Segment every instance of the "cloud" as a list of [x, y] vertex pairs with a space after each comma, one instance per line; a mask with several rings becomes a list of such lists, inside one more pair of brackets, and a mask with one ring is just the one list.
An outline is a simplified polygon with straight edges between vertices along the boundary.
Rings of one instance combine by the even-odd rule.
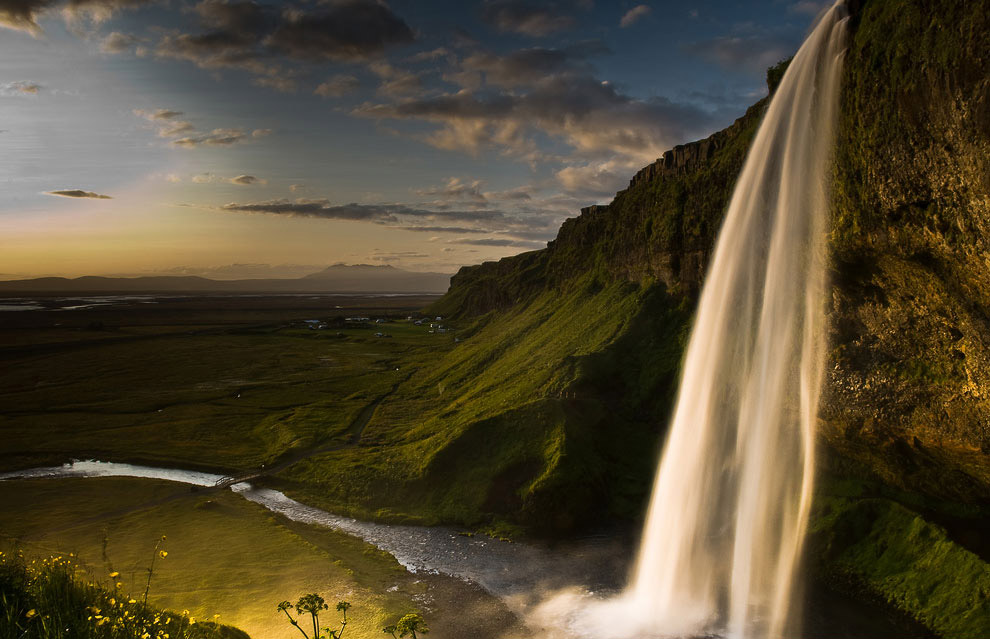
[[376, 92], [380, 95], [395, 97], [418, 95], [423, 91], [422, 75], [398, 68], [384, 61], [370, 63], [369, 69], [383, 81]]
[[432, 257], [431, 255], [419, 252], [405, 251], [385, 253], [379, 251], [368, 257], [372, 261], [388, 263], [395, 262], [400, 262], [409, 259], [416, 259]]
[[262, 179], [252, 175], [241, 175], [228, 179], [227, 181], [233, 184], [246, 186], [249, 185], [266, 184], [267, 180]]
[[240, 129], [230, 129], [218, 128], [207, 134], [186, 137], [172, 140], [171, 145], [186, 148], [196, 148], [202, 146], [230, 146], [243, 141], [246, 137], [245, 133]]
[[360, 85], [359, 81], [355, 76], [346, 74], [338, 74], [331, 77], [316, 87], [313, 94], [328, 98], [333, 97], [340, 97], [352, 93], [358, 89]]
[[377, 104], [365, 103], [352, 110], [353, 115], [375, 119], [416, 120], [435, 123], [440, 127], [420, 138], [438, 148], [476, 153], [485, 148], [498, 148], [533, 162], [547, 159], [538, 148], [536, 135], [541, 133], [564, 141], [580, 155], [589, 157], [618, 154], [642, 162], [650, 162], [676, 143], [706, 132], [712, 123], [712, 116], [699, 108], [660, 98], [641, 100], [620, 93], [611, 84], [599, 82], [590, 76], [565, 74], [546, 78], [532, 86], [527, 92], [481, 93], [467, 89], [424, 98]]
[[464, 58], [458, 71], [444, 76], [447, 80], [468, 88], [478, 88], [483, 84], [506, 88], [528, 86], [542, 82], [549, 76], [565, 74], [578, 75], [590, 75], [591, 67], [585, 60], [590, 56], [609, 52], [607, 48], [598, 41], [590, 41], [564, 49], [535, 47], [516, 50], [506, 55], [497, 55], [486, 52], [476, 52]]
[[294, 201], [280, 200], [257, 203], [232, 203], [222, 206], [221, 210], [251, 213], [262, 213], [300, 217], [373, 222], [383, 224], [398, 224], [401, 218], [422, 219], [449, 219], [467, 221], [492, 221], [503, 217], [502, 212], [476, 211], [445, 211], [421, 209], [402, 204], [362, 204], [354, 203], [335, 205], [326, 200], [309, 200], [302, 199]]
[[0, 7], [0, 26], [12, 29], [24, 31], [36, 36], [40, 35], [42, 31], [37, 22], [37, 16], [54, 4], [54, 0], [6, 0]]
[[154, 0], [4, 0], [0, 5], [0, 27], [24, 31], [38, 38], [43, 32], [37, 21], [39, 17], [50, 10], [61, 8], [66, 20], [87, 18], [95, 22], [102, 22], [110, 17], [118, 10], [138, 7], [153, 2]]
[[389, 48], [413, 42], [416, 36], [410, 27], [381, 0], [339, 0], [312, 5], [281, 8], [248, 0], [229, 2], [222, 0], [202, 0], [192, 8], [204, 29], [197, 33], [169, 32], [160, 39], [155, 52], [159, 57], [187, 60], [202, 68], [239, 68], [257, 75], [254, 84], [288, 92], [295, 90], [295, 75], [278, 64], [279, 57], [313, 62], [336, 61], [364, 61], [379, 57]]
[[105, 53], [114, 54], [124, 53], [139, 43], [140, 39], [133, 35], [113, 31], [102, 40], [100, 46], [100, 50]]
[[110, 196], [88, 191], [76, 189], [72, 189], [70, 190], [58, 190], [45, 192], [45, 194], [62, 197], [71, 198], [107, 199], [112, 199]]
[[133, 110], [134, 114], [152, 123], [158, 127], [157, 133], [158, 137], [165, 138], [174, 138], [195, 131], [195, 127], [191, 122], [177, 119], [184, 112], [168, 109], [160, 108], [153, 110], [149, 110], [137, 109]]
[[631, 9], [624, 14], [620, 20], [620, 27], [625, 28], [630, 27], [640, 19], [645, 17], [651, 13], [651, 8], [647, 5], [640, 4]]
[[446, 233], [456, 233], [460, 234], [471, 233], [489, 233], [490, 229], [483, 229], [466, 227], [444, 226], [403, 226], [395, 228], [413, 232]]
[[256, 138], [261, 138], [269, 136], [273, 133], [273, 129], [256, 129], [251, 132], [251, 137]]
[[165, 123], [159, 128], [158, 135], [159, 137], [168, 138], [175, 137], [195, 130], [195, 128], [190, 122], [184, 121], [171, 121], [166, 123]]
[[36, 95], [44, 89], [44, 86], [36, 82], [22, 81], [16, 81], [0, 84], [0, 95], [11, 96], [31, 96]]
[[444, 186], [415, 190], [414, 192], [422, 196], [440, 197], [445, 199], [464, 200], [469, 200], [480, 203], [484, 203], [488, 200], [481, 191], [482, 182], [479, 180], [468, 182], [464, 182], [460, 178], [450, 177]]
[[282, 14], [283, 19], [273, 32], [265, 39], [265, 46], [293, 58], [319, 61], [330, 60], [363, 60], [379, 55], [389, 47], [413, 42], [416, 38], [409, 26], [384, 3], [371, 0], [346, 0], [323, 6], [319, 11], [308, 13], [300, 11], [287, 11]]
[[451, 56], [451, 52], [447, 49], [443, 47], [439, 47], [432, 50], [424, 51], [416, 54], [408, 58], [408, 61], [415, 63], [427, 61], [434, 61], [442, 58]]
[[594, 198], [610, 197], [627, 185], [630, 177], [636, 169], [636, 165], [614, 159], [608, 161], [568, 166], [556, 172], [555, 176], [558, 182], [565, 192], [575, 195]]
[[740, 36], [723, 36], [687, 45], [684, 50], [688, 53], [697, 55], [724, 68], [732, 70], [743, 70], [761, 73], [771, 66], [793, 54], [799, 44], [770, 35], [756, 34]]
[[133, 112], [134, 114], [149, 120], [168, 120], [173, 119], [183, 114], [184, 112], [167, 109], [158, 109], [151, 111], [147, 110], [135, 109]]
[[85, 17], [95, 22], [103, 22], [109, 19], [115, 12], [125, 9], [132, 9], [154, 3], [158, 0], [69, 0], [64, 4], [63, 12], [69, 19]]
[[510, 32], [535, 37], [541, 37], [574, 27], [576, 23], [574, 17], [560, 10], [555, 3], [543, 4], [521, 0], [488, 0], [482, 5], [481, 18], [501, 32]]
[[191, 179], [192, 182], [198, 184], [206, 184], [219, 182], [233, 184], [241, 186], [262, 185], [267, 184], [267, 180], [251, 175], [240, 175], [228, 178], [222, 177], [210, 172], [194, 175]]

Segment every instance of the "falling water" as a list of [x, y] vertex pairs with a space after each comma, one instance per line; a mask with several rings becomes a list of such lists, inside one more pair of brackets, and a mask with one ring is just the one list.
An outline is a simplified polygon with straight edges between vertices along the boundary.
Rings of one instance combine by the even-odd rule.
[[825, 12], [789, 66], [760, 127], [732, 197], [701, 296], [699, 310], [687, 352], [675, 413], [655, 482], [640, 553], [629, 587], [620, 598], [593, 607], [583, 622], [600, 627], [595, 634], [622, 637], [719, 635], [733, 637], [792, 637], [794, 581], [809, 512], [814, 470], [813, 440], [823, 365], [827, 165], [833, 144], [846, 17], [842, 0]]

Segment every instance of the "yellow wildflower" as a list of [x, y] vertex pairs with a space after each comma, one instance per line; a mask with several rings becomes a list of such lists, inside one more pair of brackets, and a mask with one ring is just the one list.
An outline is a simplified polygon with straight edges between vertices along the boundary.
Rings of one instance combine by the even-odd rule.
[[37, 614], [35, 609], [29, 609], [25, 615], [27, 618], [31, 618], [35, 616]]
[[164, 550], [160, 550], [159, 553], [160, 557], [164, 559], [165, 558], [167, 557], [168, 553], [168, 552]]
[[119, 572], [118, 571], [114, 571], [109, 574], [109, 575], [111, 578], [115, 578], [119, 576]]

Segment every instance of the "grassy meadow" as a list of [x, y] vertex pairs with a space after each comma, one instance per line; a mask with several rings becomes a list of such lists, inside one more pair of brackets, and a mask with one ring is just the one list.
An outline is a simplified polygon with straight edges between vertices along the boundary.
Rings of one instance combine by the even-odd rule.
[[[167, 557], [156, 559], [148, 602], [156, 607], [187, 613], [196, 620], [215, 620], [240, 628], [253, 637], [291, 637], [295, 632], [275, 607], [280, 600], [296, 601], [304, 593], [319, 592], [330, 602], [332, 615], [323, 621], [335, 620], [334, 605], [339, 599], [351, 602], [347, 635], [356, 638], [381, 637], [381, 628], [408, 612], [421, 611], [431, 625], [454, 636], [472, 626], [470, 617], [460, 618], [456, 611], [468, 606], [499, 608], [499, 604], [468, 588], [458, 591], [456, 605], [448, 601], [453, 592], [452, 579], [409, 574], [389, 555], [355, 538], [326, 529], [289, 521], [226, 490], [207, 495], [190, 491], [188, 486], [162, 481], [125, 478], [93, 478], [89, 479], [23, 480], [0, 482], [0, 545], [31, 557], [73, 553], [89, 579], [108, 584], [120, 580], [122, 592], [141, 601], [156, 543], [164, 534]], [[109, 579], [110, 572], [120, 573], [118, 579]]]
[[[182, 301], [119, 308], [107, 307], [67, 312], [5, 313], [0, 320], [0, 469], [20, 468], [87, 458], [211, 469], [232, 472], [254, 468], [301, 449], [346, 441], [349, 429], [368, 415], [362, 413], [414, 368], [438, 356], [452, 345], [453, 336], [428, 333], [428, 328], [404, 320], [431, 298], [299, 298], [291, 308], [284, 298], [259, 298], [249, 307], [244, 298]], [[352, 316], [402, 319], [383, 324], [339, 322], [320, 330], [309, 330], [306, 319], [334, 320]], [[391, 334], [390, 338], [375, 337], [376, 331]]]

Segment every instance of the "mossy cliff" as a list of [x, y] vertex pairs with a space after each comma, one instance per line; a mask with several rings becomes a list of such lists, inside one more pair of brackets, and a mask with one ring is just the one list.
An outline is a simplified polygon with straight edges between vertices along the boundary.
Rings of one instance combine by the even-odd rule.
[[[953, 587], [944, 577], [965, 564], [980, 588], [986, 588], [986, 553], [954, 535], [984, 524], [990, 501], [990, 55], [990, 25], [985, 5], [946, 0], [853, 0], [849, 49], [844, 68], [839, 136], [834, 165], [830, 358], [822, 409], [823, 495], [847, 480], [869, 487], [854, 494], [832, 495], [832, 511], [819, 510], [813, 546], [816, 571], [890, 600], [947, 636], [985, 631], [990, 615], [984, 607], [966, 613], [967, 625], [948, 623], [936, 611]], [[565, 223], [546, 249], [462, 269], [430, 312], [455, 323], [461, 343], [438, 363], [418, 372], [376, 411], [359, 448], [301, 465], [282, 477], [284, 486], [317, 501], [358, 514], [477, 525], [496, 518], [537, 530], [560, 531], [615, 516], [640, 515], [666, 425], [694, 304], [729, 196], [767, 102], [763, 100], [730, 127], [700, 142], [679, 146], [639, 172], [608, 206], [592, 206]], [[955, 550], [925, 557], [925, 568], [906, 550], [921, 539], [941, 539]], [[925, 533], [901, 538], [915, 516]], [[942, 580], [935, 586], [919, 577], [925, 570]], [[782, 70], [767, 74], [773, 87]]]

